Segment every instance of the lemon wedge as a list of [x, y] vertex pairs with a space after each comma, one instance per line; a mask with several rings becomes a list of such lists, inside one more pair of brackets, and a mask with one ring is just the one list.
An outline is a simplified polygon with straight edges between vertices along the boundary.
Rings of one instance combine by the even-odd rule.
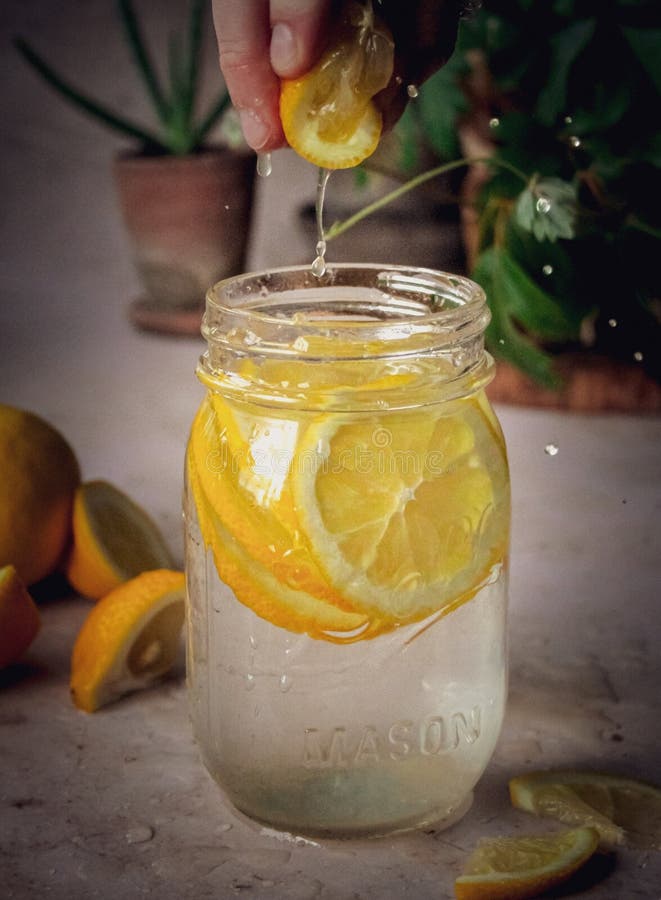
[[549, 771], [531, 773], [511, 779], [509, 786], [511, 800], [515, 807], [540, 816], [555, 818], [566, 824], [592, 826], [597, 830], [604, 845], [628, 844], [642, 848], [661, 850], [661, 789], [645, 782], [611, 774], [574, 771]]
[[171, 568], [173, 564], [172, 556], [158, 528], [143, 509], [121, 491], [106, 481], [97, 480], [84, 483], [77, 489], [74, 499], [72, 524], [73, 542], [65, 570], [68, 581], [77, 592], [91, 599], [99, 599], [119, 585], [142, 572], [160, 568]]
[[455, 895], [458, 900], [524, 900], [535, 897], [565, 881], [593, 855], [599, 844], [598, 834], [594, 828], [581, 828], [550, 835], [495, 839], [482, 843], [468, 860], [465, 873], [455, 881]]
[[161, 569], [143, 573], [114, 589], [94, 606], [83, 624], [75, 643], [72, 656], [70, 685], [73, 702], [81, 710], [92, 712], [130, 692], [147, 687], [169, 670], [176, 658], [184, 615], [185, 578], [182, 572]]

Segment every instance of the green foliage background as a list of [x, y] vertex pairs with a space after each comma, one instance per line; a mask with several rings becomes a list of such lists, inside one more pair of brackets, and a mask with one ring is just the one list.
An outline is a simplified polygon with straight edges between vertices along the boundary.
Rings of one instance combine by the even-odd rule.
[[[490, 178], [479, 195], [480, 253], [471, 274], [486, 289], [493, 316], [487, 337], [491, 349], [548, 386], [558, 386], [552, 352], [588, 344], [597, 352], [642, 364], [656, 379], [661, 380], [661, 284], [658, 261], [661, 254], [661, 44], [660, 9], [653, 0], [490, 0], [475, 14], [461, 23], [456, 51], [446, 67], [425, 84], [401, 124], [405, 166], [413, 164], [417, 139], [421, 134], [442, 161], [461, 156], [457, 132], [462, 121], [474, 114], [480, 115], [495, 146]], [[492, 82], [487, 97], [471, 95], [469, 76], [477, 58], [486, 63]]]

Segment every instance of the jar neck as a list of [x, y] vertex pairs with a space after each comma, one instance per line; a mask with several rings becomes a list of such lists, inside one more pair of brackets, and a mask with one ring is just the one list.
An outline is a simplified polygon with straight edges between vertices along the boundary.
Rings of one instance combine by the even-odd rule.
[[240, 276], [220, 282], [208, 291], [202, 331], [208, 345], [198, 368], [198, 376], [209, 388], [227, 393], [251, 393], [252, 399], [287, 405], [341, 408], [350, 401], [350, 408], [401, 408], [465, 396], [481, 389], [492, 378], [493, 362], [484, 349], [484, 332], [490, 316], [482, 288], [465, 278], [431, 270], [394, 266], [330, 264], [323, 279], [315, 277], [309, 267], [286, 268]]

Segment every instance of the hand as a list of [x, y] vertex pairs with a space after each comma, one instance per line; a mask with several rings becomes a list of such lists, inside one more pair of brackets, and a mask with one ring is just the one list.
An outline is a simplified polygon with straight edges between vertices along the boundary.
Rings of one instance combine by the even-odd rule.
[[[322, 51], [331, 21], [334, 4], [329, 0], [214, 0], [212, 4], [222, 72], [234, 106], [238, 112], [246, 141], [255, 151], [266, 152], [286, 145], [279, 117], [280, 78], [296, 78], [313, 66]], [[384, 128], [392, 127], [403, 111], [408, 100], [407, 87], [410, 83], [418, 86], [447, 60], [455, 43], [460, 4], [455, 0], [381, 0], [377, 9], [392, 31], [395, 42], [395, 70], [390, 85], [375, 98], [384, 116]]]

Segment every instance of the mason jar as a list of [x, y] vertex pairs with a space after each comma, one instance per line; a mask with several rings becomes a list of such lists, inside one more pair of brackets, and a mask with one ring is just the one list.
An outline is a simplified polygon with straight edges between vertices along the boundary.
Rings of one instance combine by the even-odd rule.
[[320, 279], [307, 266], [267, 271], [224, 280], [209, 290], [202, 332], [208, 344], [196, 373], [207, 391], [192, 427], [186, 457], [185, 521], [188, 600], [188, 685], [194, 733], [205, 765], [236, 809], [269, 827], [296, 834], [341, 837], [382, 834], [454, 821], [469, 807], [473, 789], [491, 757], [502, 722], [506, 692], [506, 584], [510, 508], [507, 460], [502, 432], [484, 391], [494, 371], [483, 345], [489, 314], [481, 288], [464, 278], [429, 270], [391, 266], [332, 264]]

